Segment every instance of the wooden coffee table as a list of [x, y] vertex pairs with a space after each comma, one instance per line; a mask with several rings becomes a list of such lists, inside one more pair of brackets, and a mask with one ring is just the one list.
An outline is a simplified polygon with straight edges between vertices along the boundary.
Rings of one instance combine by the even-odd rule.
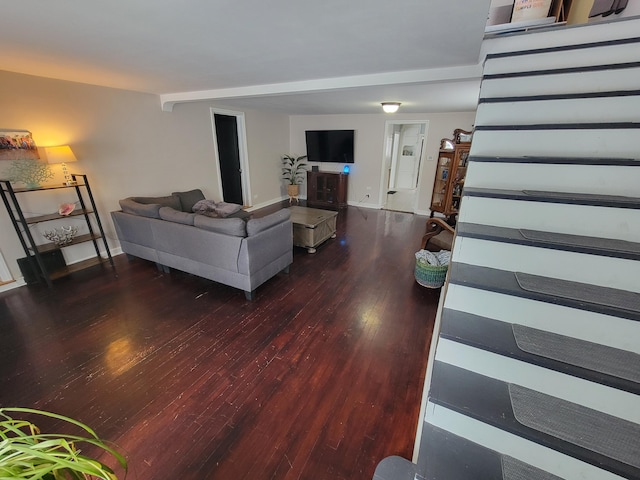
[[316, 253], [316, 247], [327, 239], [336, 237], [336, 219], [339, 212], [297, 206], [293, 206], [288, 209], [291, 211], [291, 220], [293, 224], [293, 243], [297, 246], [307, 248], [308, 253]]

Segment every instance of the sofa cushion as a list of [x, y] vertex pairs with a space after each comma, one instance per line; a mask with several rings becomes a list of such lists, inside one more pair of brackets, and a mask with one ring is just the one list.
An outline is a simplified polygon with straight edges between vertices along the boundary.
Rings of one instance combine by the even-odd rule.
[[158, 204], [145, 204], [137, 202], [133, 198], [129, 197], [130, 198], [123, 199], [119, 201], [120, 206], [123, 212], [125, 213], [147, 217], [156, 218], [160, 218], [159, 214], [159, 210], [162, 206]]
[[130, 197], [134, 201], [143, 204], [157, 204], [161, 206], [165, 206], [173, 208], [176, 210], [181, 210], [181, 205], [179, 196], [174, 195], [168, 195], [170, 196], [156, 197]]
[[195, 189], [190, 191], [180, 192], [173, 192], [172, 195], [176, 196], [180, 199], [181, 207], [182, 212], [193, 212], [193, 206], [199, 201], [205, 199], [203, 192], [199, 189]]
[[244, 220], [237, 218], [216, 218], [200, 215], [195, 215], [194, 222], [194, 226], [207, 230], [238, 237], [246, 237], [246, 225]]
[[290, 218], [290, 210], [286, 209], [282, 209], [267, 216], [248, 220], [246, 226], [247, 236], [253, 236], [273, 226], [283, 222]]
[[197, 216], [193, 213], [189, 213], [176, 210], [170, 207], [161, 207], [159, 210], [159, 215], [161, 219], [177, 223], [189, 225], [194, 225], [194, 217]]

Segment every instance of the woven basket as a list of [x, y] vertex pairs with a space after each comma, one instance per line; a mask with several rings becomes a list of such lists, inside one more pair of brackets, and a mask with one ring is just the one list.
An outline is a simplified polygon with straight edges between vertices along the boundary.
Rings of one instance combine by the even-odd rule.
[[419, 285], [429, 288], [440, 288], [444, 283], [447, 275], [448, 265], [438, 266], [434, 266], [420, 261], [416, 261], [414, 277]]

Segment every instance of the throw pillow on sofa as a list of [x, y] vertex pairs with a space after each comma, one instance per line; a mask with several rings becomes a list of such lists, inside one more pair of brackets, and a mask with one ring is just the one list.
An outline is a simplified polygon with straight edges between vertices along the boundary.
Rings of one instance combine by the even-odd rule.
[[171, 194], [176, 196], [180, 199], [181, 207], [179, 210], [190, 213], [193, 212], [193, 207], [198, 201], [206, 199], [203, 193], [200, 189], [193, 189], [193, 190], [182, 192], [174, 192]]

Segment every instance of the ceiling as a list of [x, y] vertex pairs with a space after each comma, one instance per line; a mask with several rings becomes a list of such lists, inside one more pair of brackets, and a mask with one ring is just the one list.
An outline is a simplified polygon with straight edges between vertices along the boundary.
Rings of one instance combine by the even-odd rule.
[[475, 109], [479, 85], [479, 56], [490, 0], [316, 0], [113, 0], [106, 2], [79, 0], [11, 0], [3, 3], [0, 36], [3, 70], [160, 95], [166, 111], [178, 102], [211, 99], [238, 107], [274, 110], [294, 114], [380, 113], [380, 101], [401, 101], [403, 112], [460, 111]]

